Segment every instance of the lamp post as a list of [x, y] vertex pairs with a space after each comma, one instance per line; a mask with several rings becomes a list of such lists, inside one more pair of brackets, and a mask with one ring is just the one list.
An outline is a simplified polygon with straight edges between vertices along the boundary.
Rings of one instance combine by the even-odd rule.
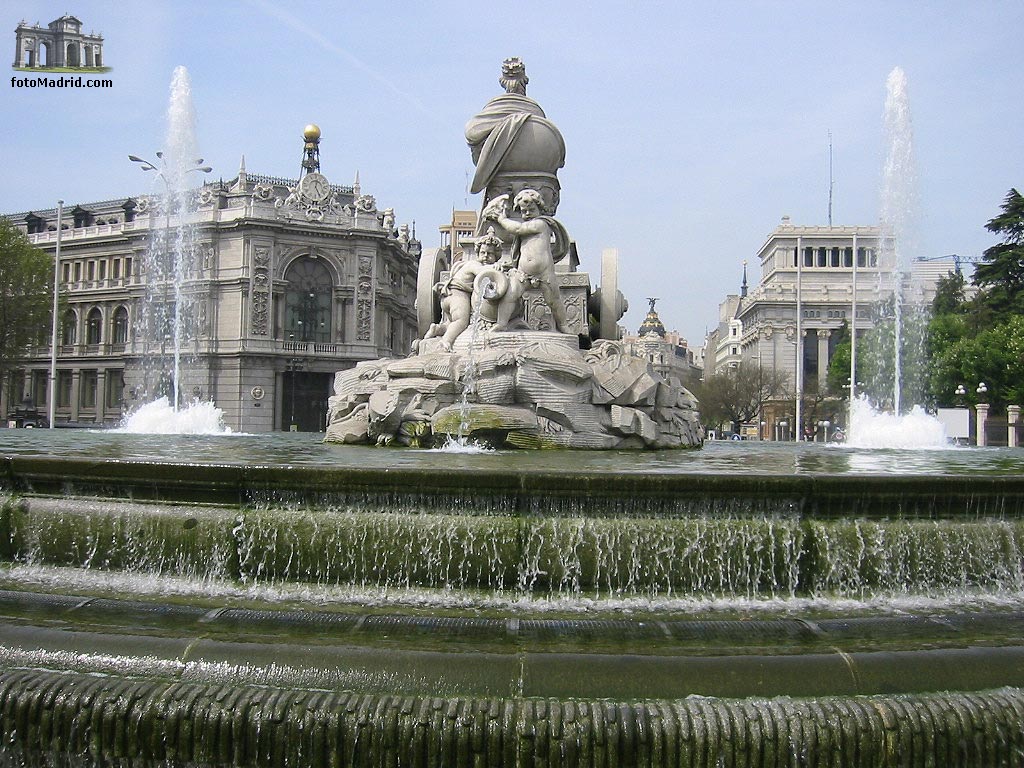
[[298, 431], [298, 426], [295, 420], [295, 403], [297, 372], [304, 368], [305, 364], [303, 358], [293, 357], [288, 359], [286, 365], [286, 369], [289, 373], [290, 385], [290, 408], [289, 431]]
[[63, 221], [63, 199], [58, 201], [53, 288], [51, 342], [51, 353], [49, 381], [48, 426], [51, 430], [55, 428], [57, 361], [59, 321], [58, 317], [59, 295], [59, 280], [61, 240]]
[[978, 397], [978, 401], [976, 405], [977, 423], [977, 444], [980, 448], [987, 446], [987, 436], [986, 429], [989, 404], [985, 402], [988, 387], [984, 382], [980, 382], [976, 390]]
[[[179, 270], [177, 265], [170, 257], [171, 212], [172, 202], [172, 180], [169, 176], [170, 169], [162, 152], [156, 152], [160, 165], [134, 155], [128, 155], [130, 162], [139, 163], [143, 171], [152, 171], [165, 185], [164, 210], [165, 214], [164, 237], [164, 318], [169, 302], [167, 297], [168, 279], [174, 279], [174, 298], [172, 314], [172, 321], [174, 344], [174, 361], [172, 383], [174, 412], [178, 410], [181, 331], [179, 308], [182, 296], [181, 280], [177, 279]], [[203, 165], [203, 158], [191, 160], [186, 168], [180, 172], [180, 177], [192, 171], [210, 174], [212, 167]], [[183, 213], [179, 205], [179, 223]], [[174, 190], [180, 195], [180, 190]]]

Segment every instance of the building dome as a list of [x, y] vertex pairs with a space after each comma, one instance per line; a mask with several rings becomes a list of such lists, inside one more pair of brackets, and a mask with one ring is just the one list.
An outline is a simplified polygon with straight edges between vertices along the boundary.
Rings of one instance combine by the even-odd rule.
[[656, 298], [649, 298], [650, 308], [642, 324], [639, 329], [638, 335], [642, 337], [653, 333], [663, 338], [666, 336], [666, 329], [655, 309]]

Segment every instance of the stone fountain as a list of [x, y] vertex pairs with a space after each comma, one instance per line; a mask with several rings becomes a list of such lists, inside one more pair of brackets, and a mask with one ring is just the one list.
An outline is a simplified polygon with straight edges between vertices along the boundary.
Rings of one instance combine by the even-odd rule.
[[[771, 766], [1021, 766], [1024, 754], [1024, 454], [942, 451], [920, 457], [804, 444], [714, 444], [701, 451], [498, 451], [477, 455], [322, 444], [301, 433], [252, 436], [155, 436], [64, 430], [9, 430], [0, 449], [0, 766], [151, 768], [395, 766]], [[473, 259], [461, 267], [428, 262], [429, 282], [449, 290], [422, 294], [423, 340], [409, 359], [375, 362], [339, 375], [333, 427], [336, 439], [414, 442], [455, 431], [455, 405], [465, 394], [469, 435], [508, 445], [695, 444], [661, 424], [698, 426], [686, 395], [623, 357], [603, 328], [618, 319], [606, 275], [586, 326], [562, 293], [567, 284], [590, 290], [577, 272], [555, 269], [558, 293], [529, 282], [554, 262], [563, 240], [552, 211], [560, 153], [549, 123], [516, 114], [511, 123], [483, 141], [477, 169], [490, 151], [516, 158], [516, 135], [546, 137], [551, 170], [511, 188], [496, 158], [477, 174], [488, 196]], [[658, 427], [645, 437], [640, 413]]]
[[579, 256], [566, 228], [554, 217], [561, 197], [557, 172], [566, 157], [564, 139], [537, 102], [526, 95], [527, 76], [522, 62], [515, 58], [504, 61], [500, 82], [507, 91], [491, 100], [467, 123], [466, 134], [476, 169], [471, 191], [484, 193], [477, 236], [465, 246], [471, 255], [453, 264], [444, 250], [428, 251], [421, 257], [417, 293], [421, 337], [407, 359], [369, 361], [337, 374], [329, 410], [327, 442], [397, 444], [427, 447], [442, 438], [455, 436], [499, 447], [605, 449], [698, 447], [704, 442], [694, 397], [677, 381], [654, 372], [646, 359], [629, 353], [620, 342], [617, 323], [627, 308], [617, 286], [617, 255], [612, 249], [602, 254], [602, 285], [592, 290], [588, 274], [578, 271]]

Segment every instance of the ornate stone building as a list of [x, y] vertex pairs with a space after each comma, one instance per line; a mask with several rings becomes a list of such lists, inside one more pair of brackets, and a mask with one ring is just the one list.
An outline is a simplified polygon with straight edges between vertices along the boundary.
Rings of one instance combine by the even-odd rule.
[[104, 66], [102, 34], [82, 34], [82, 21], [72, 15], [65, 15], [51, 22], [45, 27], [27, 24], [23, 19], [16, 28], [16, 52], [13, 66], [17, 68], [98, 68]]
[[[837, 339], [836, 331], [845, 323], [860, 335], [873, 326], [876, 306], [892, 297], [897, 273], [882, 257], [881, 231], [875, 226], [794, 226], [786, 216], [768, 237], [757, 253], [762, 275], [758, 284], [748, 292], [745, 260], [740, 293], [728, 296], [721, 302], [718, 327], [710, 333], [706, 343], [706, 369], [711, 373], [744, 363], [786, 374], [793, 393], [822, 391]], [[930, 303], [938, 280], [956, 269], [955, 257], [913, 263], [905, 299], [917, 303]], [[786, 434], [791, 435], [795, 416], [794, 396], [765, 408], [763, 434], [767, 439], [782, 434], [775, 423], [786, 421]]]
[[[183, 225], [191, 227], [193, 246], [180, 292], [188, 301], [194, 332], [181, 351], [179, 399], [213, 400], [224, 412], [225, 424], [238, 431], [322, 430], [334, 374], [362, 360], [405, 355], [416, 335], [415, 296], [419, 245], [405, 225], [395, 228], [393, 210], [378, 211], [375, 199], [355, 186], [331, 185], [316, 167], [305, 167], [300, 181], [247, 173], [243, 164], [234, 180], [206, 184], [194, 191], [194, 211], [181, 218], [161, 211], [161, 196], [126, 198], [67, 206], [64, 212], [59, 271], [62, 296], [56, 384], [56, 423], [111, 424], [155, 394], [168, 391], [170, 334], [147, 335], [142, 328], [149, 304], [171, 295], [169, 282], [147, 274], [145, 257], [152, 241]], [[0, 387], [0, 413], [28, 403], [46, 414], [49, 400], [50, 334]], [[54, 254], [57, 237], [57, 211], [49, 208], [6, 215], [38, 246]]]
[[695, 359], [693, 351], [689, 349], [687, 341], [676, 331], [667, 331], [655, 308], [658, 298], [648, 298], [650, 305], [649, 310], [636, 335], [624, 335], [622, 340], [630, 353], [648, 359], [654, 371], [668, 378], [676, 378], [689, 389], [695, 389], [701, 377], [702, 372]]

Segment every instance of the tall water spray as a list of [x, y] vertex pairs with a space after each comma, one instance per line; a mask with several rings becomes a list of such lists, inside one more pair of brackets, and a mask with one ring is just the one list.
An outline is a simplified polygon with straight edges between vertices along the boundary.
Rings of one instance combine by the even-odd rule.
[[881, 241], [880, 246], [882, 263], [891, 276], [893, 291], [893, 312], [892, 405], [894, 414], [900, 414], [902, 409], [902, 380], [906, 351], [905, 347], [906, 295], [910, 272], [910, 261], [917, 249], [917, 220], [918, 210], [916, 169], [913, 150], [913, 135], [906, 75], [898, 66], [888, 76], [884, 119], [887, 153], [884, 168], [880, 212]]
[[[918, 219], [917, 174], [913, 150], [913, 134], [906, 75], [898, 66], [888, 75], [884, 119], [887, 153], [884, 165], [880, 207], [880, 282], [889, 281], [892, 292], [891, 339], [883, 342], [880, 333], [876, 339], [873, 359], [875, 370], [868, 387], [868, 393], [879, 406], [892, 405], [889, 413], [876, 410], [864, 399], [850, 402], [848, 443], [853, 446], [877, 448], [913, 448], [946, 446], [944, 426], [917, 405], [904, 409], [904, 379], [916, 381], [920, 389], [914, 394], [924, 394], [920, 386], [924, 378], [924, 330], [929, 308], [919, 301], [912, 301], [911, 263], [918, 250], [919, 223]], [[889, 330], [887, 318], [879, 316], [877, 329]]]
[[[144, 266], [147, 290], [140, 325], [147, 353], [151, 356], [159, 348], [159, 358], [154, 361], [159, 377], [155, 392], [147, 379], [147, 395], [167, 395], [175, 410], [180, 402], [182, 356], [194, 334], [195, 311], [186, 287], [191, 275], [196, 247], [196, 225], [190, 219], [192, 204], [188, 174], [200, 164], [196, 134], [196, 120], [188, 71], [180, 65], [174, 71], [171, 84], [164, 149], [158, 154], [161, 162], [155, 170], [164, 188], [158, 214], [163, 219], [151, 218], [152, 235]], [[168, 351], [173, 361], [168, 383], [166, 367]]]

